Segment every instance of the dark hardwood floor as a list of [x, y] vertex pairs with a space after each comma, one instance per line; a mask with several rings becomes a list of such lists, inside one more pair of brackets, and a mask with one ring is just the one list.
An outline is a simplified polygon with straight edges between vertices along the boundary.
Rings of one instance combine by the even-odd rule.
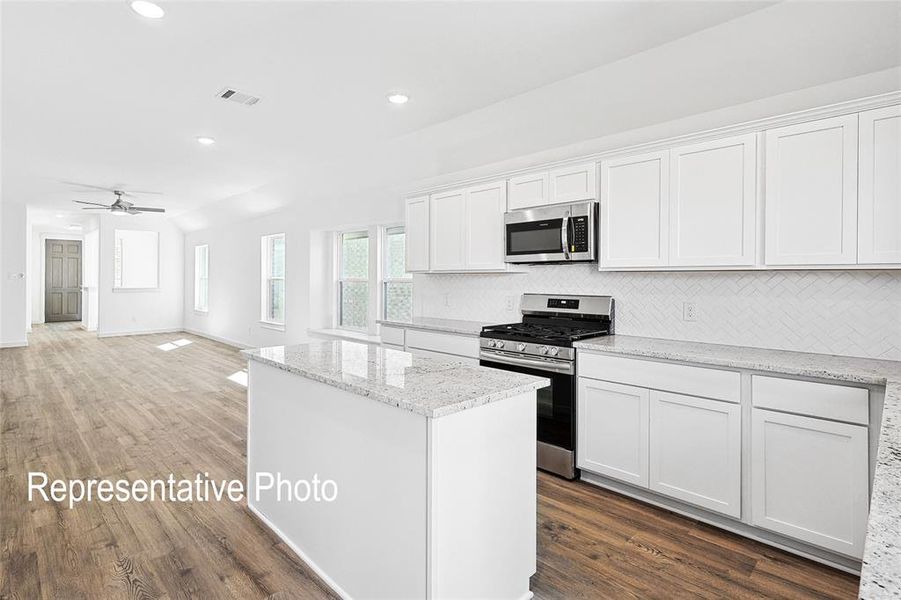
[[[42, 471], [54, 478], [111, 478], [191, 477], [206, 470], [213, 479], [244, 478], [245, 464], [246, 389], [226, 378], [246, 366], [235, 349], [184, 333], [100, 339], [69, 324], [36, 326], [28, 348], [0, 351], [0, 598], [326, 598], [331, 594], [315, 575], [240, 505], [229, 502], [188, 503], [83, 502], [71, 510], [59, 503], [27, 500], [27, 472]], [[595, 487], [539, 474], [538, 571], [531, 584], [537, 598], [855, 598], [857, 578]], [[182, 337], [192, 343], [165, 353], [156, 346]]]

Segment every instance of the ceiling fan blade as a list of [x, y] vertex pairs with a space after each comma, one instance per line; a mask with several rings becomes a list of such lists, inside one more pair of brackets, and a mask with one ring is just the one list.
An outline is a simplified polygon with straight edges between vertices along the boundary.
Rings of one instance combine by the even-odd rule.
[[63, 180], [57, 180], [61, 183], [68, 185], [72, 185], [87, 188], [112, 192], [115, 189], [106, 187], [87, 184], [85, 184], [78, 182]]
[[133, 206], [129, 209], [140, 212], [154, 212], [161, 213], [165, 212], [165, 209], [161, 208], [147, 207]]
[[100, 203], [83, 201], [73, 200], [74, 203], [86, 204], [89, 205], [100, 206], [105, 208], [109, 208], [109, 205], [104, 204]]
[[132, 190], [124, 190], [125, 195], [141, 194], [146, 195], [164, 195], [164, 193], [162, 192], [150, 191]]
[[101, 208], [97, 207], [84, 207], [80, 210], [109, 210], [109, 207], [105, 207]]

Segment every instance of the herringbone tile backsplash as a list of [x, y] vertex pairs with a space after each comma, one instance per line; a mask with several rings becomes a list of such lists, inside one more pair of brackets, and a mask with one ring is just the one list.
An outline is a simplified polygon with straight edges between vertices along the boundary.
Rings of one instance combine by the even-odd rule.
[[[500, 323], [519, 321], [519, 297], [523, 292], [613, 295], [616, 301], [615, 331], [621, 334], [901, 360], [901, 271], [805, 271], [606, 273], [598, 272], [595, 265], [544, 265], [527, 267], [524, 274], [420, 274], [414, 276], [414, 310], [416, 315]], [[695, 302], [698, 314], [697, 322], [682, 321], [683, 302]], [[506, 310], [508, 297], [514, 297], [514, 311]]]

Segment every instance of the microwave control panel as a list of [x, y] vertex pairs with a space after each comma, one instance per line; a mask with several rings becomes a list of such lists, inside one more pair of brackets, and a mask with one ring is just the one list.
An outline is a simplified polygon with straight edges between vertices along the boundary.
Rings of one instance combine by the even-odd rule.
[[588, 217], [586, 216], [571, 217], [571, 237], [569, 241], [571, 252], [585, 252], [589, 251], [589, 236]]

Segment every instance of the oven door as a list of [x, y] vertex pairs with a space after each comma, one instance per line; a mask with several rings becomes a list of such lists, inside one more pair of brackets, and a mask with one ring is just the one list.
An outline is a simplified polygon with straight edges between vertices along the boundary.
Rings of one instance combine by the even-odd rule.
[[574, 363], [570, 361], [527, 357], [491, 350], [481, 350], [480, 355], [480, 365], [504, 370], [532, 375], [549, 379], [549, 385], [537, 389], [537, 417], [538, 467], [570, 479], [576, 477], [574, 452], [575, 448], [575, 386]]

